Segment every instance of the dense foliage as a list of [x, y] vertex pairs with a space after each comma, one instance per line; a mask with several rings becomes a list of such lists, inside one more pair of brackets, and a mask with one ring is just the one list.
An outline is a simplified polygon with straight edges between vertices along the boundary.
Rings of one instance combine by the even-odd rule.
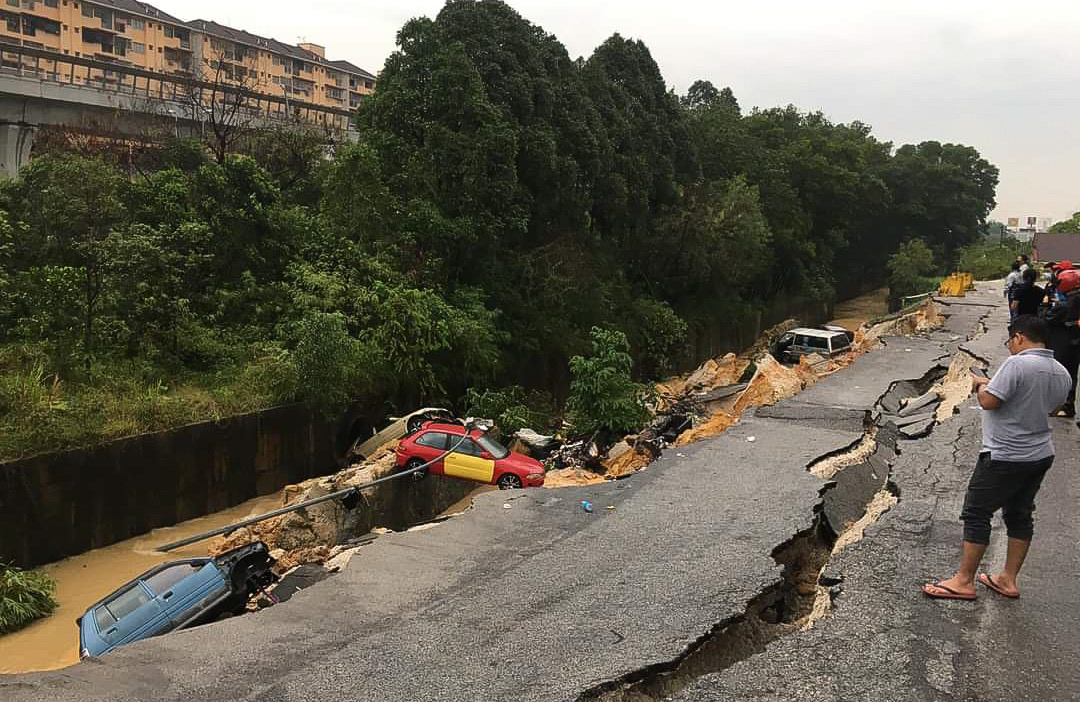
[[0, 634], [6, 634], [22, 628], [37, 619], [51, 614], [58, 606], [53, 596], [56, 584], [52, 577], [42, 571], [28, 571], [0, 564]]
[[40, 156], [0, 190], [0, 426], [0, 455], [8, 456], [299, 399], [331, 410], [352, 399], [406, 410], [420, 401], [455, 401], [469, 389], [519, 385], [565, 396], [570, 388], [569, 358], [591, 351], [593, 326], [623, 333], [636, 379], [663, 374], [733, 341], [724, 330], [783, 306], [789, 301], [826, 301], [881, 285], [889, 258], [904, 242], [922, 238], [940, 261], [978, 239], [994, 201], [997, 170], [970, 147], [932, 142], [894, 148], [861, 123], [839, 124], [792, 106], [743, 112], [733, 92], [700, 80], [682, 97], [672, 94], [644, 43], [614, 35], [584, 59], [573, 60], [557, 39], [496, 0], [450, 0], [435, 19], [417, 18], [404, 25], [372, 97], [358, 113], [359, 143], [337, 147], [332, 158], [292, 134], [258, 140], [252, 154], [210, 159], [196, 144], [173, 144], [163, 150], [159, 167], [131, 176], [104, 159], [59, 154]]
[[1080, 212], [1076, 212], [1068, 219], [1057, 222], [1050, 227], [1049, 233], [1059, 233], [1080, 234]]

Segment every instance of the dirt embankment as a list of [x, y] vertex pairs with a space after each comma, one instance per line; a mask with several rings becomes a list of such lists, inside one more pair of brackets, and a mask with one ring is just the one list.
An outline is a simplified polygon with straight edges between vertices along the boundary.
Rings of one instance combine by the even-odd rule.
[[[362, 521], [369, 518], [368, 511], [347, 509], [339, 500], [331, 500], [240, 529], [225, 537], [218, 537], [210, 543], [209, 552], [214, 556], [256, 540], [264, 541], [278, 561], [274, 570], [280, 573], [305, 563], [324, 562], [341, 551], [334, 547], [367, 531], [366, 525]], [[395, 441], [383, 447], [369, 459], [330, 476], [310, 480], [286, 487], [282, 494], [281, 507], [362, 485], [392, 473], [396, 470]]]

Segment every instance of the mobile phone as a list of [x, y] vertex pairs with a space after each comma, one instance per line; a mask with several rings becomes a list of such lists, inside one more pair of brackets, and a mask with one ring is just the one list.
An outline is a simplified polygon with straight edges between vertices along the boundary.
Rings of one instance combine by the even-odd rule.
[[975, 376], [979, 378], [984, 378], [984, 379], [989, 377], [986, 370], [980, 367], [976, 366], [972, 366], [969, 371]]

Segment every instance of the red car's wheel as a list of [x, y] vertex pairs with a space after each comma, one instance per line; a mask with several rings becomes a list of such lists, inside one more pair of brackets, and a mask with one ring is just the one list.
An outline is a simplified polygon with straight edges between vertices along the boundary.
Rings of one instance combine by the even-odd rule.
[[497, 485], [501, 490], [516, 489], [522, 488], [523, 484], [521, 479], [516, 475], [512, 473], [505, 473], [497, 479]]
[[[421, 458], [413, 458], [408, 461], [406, 465], [406, 470], [412, 470], [417, 468], [425, 463]], [[426, 477], [428, 470], [424, 469], [412, 473], [412, 477], [414, 481], [419, 481]]]

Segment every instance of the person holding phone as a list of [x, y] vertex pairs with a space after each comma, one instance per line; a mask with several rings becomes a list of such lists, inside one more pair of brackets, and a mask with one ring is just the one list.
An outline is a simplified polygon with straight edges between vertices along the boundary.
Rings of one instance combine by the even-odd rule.
[[[964, 531], [960, 567], [951, 578], [922, 586], [923, 592], [930, 598], [976, 600], [976, 581], [1000, 595], [1010, 598], [1019, 598], [1017, 579], [1031, 543], [1036, 495], [1055, 455], [1048, 414], [1064, 402], [1072, 384], [1070, 374], [1046, 347], [1050, 332], [1046, 321], [1031, 315], [1021, 315], [1010, 324], [1005, 344], [1011, 354], [991, 380], [973, 369], [972, 386], [982, 410], [982, 448], [969, 482], [961, 515]], [[990, 539], [992, 515], [1002, 509], [1008, 535], [1005, 568], [997, 574], [976, 574]]]

